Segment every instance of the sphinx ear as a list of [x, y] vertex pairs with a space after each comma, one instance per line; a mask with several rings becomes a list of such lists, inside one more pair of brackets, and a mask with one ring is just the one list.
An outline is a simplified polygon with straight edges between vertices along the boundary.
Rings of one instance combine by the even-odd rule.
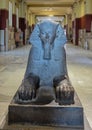
[[34, 30], [33, 29], [31, 36], [30, 34], [29, 42], [33, 45], [37, 45], [37, 43], [39, 43], [41, 41], [39, 35], [40, 37], [40, 34], [39, 25], [37, 25], [39, 24], [35, 25]]
[[64, 30], [60, 25], [61, 24], [59, 24], [56, 31], [56, 39], [61, 41], [63, 45], [64, 44], [68, 41], [67, 40]]

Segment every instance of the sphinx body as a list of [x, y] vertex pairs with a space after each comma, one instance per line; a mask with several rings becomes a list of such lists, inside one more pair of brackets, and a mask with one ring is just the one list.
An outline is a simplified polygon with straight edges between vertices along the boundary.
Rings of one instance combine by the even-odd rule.
[[24, 79], [22, 83], [18, 92], [19, 97], [18, 101], [36, 103], [34, 104], [38, 103], [41, 104], [48, 103], [53, 100], [57, 101], [60, 104], [73, 104], [74, 102], [74, 98], [73, 100], [74, 95], [74, 91], [71, 85], [69, 82], [67, 71], [66, 60], [66, 54], [65, 50], [64, 45], [66, 42], [66, 37], [64, 33], [64, 29], [58, 23], [50, 21], [44, 21], [42, 22], [37, 24], [34, 29], [30, 37], [30, 42], [32, 45], [29, 55], [27, 67], [25, 74]]

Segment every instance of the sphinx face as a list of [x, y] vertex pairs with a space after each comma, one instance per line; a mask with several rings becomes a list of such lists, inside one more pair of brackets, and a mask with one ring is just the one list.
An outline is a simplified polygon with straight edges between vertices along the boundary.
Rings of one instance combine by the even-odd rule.
[[47, 43], [52, 44], [54, 40], [55, 36], [55, 33], [53, 33], [53, 29], [47, 28], [49, 29], [43, 30], [41, 30], [40, 37], [43, 43]]
[[54, 43], [54, 41], [56, 34], [56, 29], [57, 25], [54, 23], [47, 21], [49, 22], [41, 22], [43, 23], [39, 24], [40, 34], [40, 38], [42, 42], [42, 44], [44, 51], [43, 59], [48, 60], [52, 59], [51, 58], [51, 49]]
[[40, 31], [40, 37], [42, 42], [45, 43], [53, 44], [53, 42], [55, 38], [56, 34], [56, 30], [57, 24], [50, 22], [46, 22], [48, 23], [44, 22], [39, 25]]

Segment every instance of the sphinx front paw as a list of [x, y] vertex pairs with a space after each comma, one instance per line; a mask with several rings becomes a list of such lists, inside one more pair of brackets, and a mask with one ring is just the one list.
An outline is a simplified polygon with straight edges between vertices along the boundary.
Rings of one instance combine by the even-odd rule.
[[17, 97], [16, 102], [21, 103], [23, 103], [32, 102], [30, 101], [36, 97], [36, 89], [34, 85], [27, 80], [29, 79], [27, 79], [23, 80], [23, 81], [19, 88], [17, 93]]
[[56, 86], [55, 90], [56, 96], [56, 102], [58, 102], [60, 106], [61, 105], [69, 105], [74, 104], [74, 89], [70, 83], [67, 79], [66, 79], [62, 81]]
[[35, 89], [34, 89], [30, 86], [31, 87], [27, 86], [26, 86], [22, 85], [22, 87], [21, 85], [18, 91], [18, 94], [19, 100], [25, 101], [29, 101], [30, 100], [31, 101], [34, 97], [35, 99], [36, 93]]

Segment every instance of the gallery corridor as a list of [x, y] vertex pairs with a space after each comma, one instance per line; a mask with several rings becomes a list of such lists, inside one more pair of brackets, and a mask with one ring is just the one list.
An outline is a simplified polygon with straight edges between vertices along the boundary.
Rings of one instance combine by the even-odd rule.
[[[19, 86], [20, 85], [24, 75], [27, 63], [28, 55], [29, 51], [31, 47], [30, 45], [26, 45], [22, 47], [14, 50], [12, 51], [4, 52], [0, 52], [0, 127], [1, 129], [3, 125], [6, 114], [7, 116], [8, 106]], [[89, 122], [91, 127], [92, 127], [92, 51], [86, 50], [83, 49], [77, 46], [75, 46], [71, 44], [67, 44], [66, 47], [67, 57], [67, 61], [68, 73], [71, 81], [83, 105], [85, 114]], [[88, 128], [87, 130], [89, 130]]]

